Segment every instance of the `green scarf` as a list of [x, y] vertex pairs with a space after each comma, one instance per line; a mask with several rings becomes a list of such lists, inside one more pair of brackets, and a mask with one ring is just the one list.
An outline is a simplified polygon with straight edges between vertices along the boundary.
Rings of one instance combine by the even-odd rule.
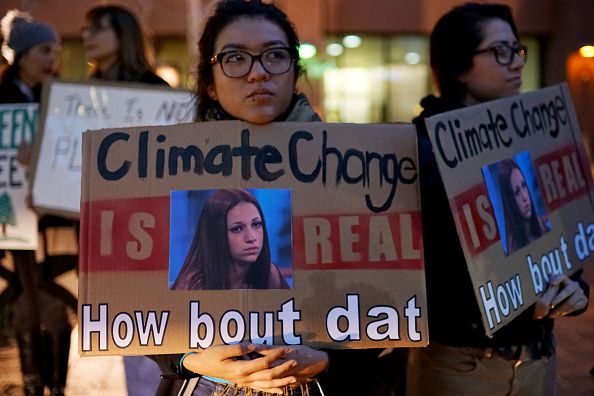
[[[304, 94], [294, 94], [289, 108], [286, 113], [279, 117], [276, 121], [310, 122], [322, 121], [317, 113], [312, 108]], [[210, 121], [231, 120], [235, 120], [235, 118], [228, 114], [217, 102], [216, 105], [208, 109], [204, 118], [198, 121]]]

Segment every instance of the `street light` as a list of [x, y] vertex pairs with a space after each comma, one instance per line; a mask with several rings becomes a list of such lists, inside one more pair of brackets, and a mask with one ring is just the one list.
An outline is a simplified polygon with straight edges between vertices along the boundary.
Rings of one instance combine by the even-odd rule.
[[594, 58], [594, 46], [590, 45], [585, 45], [580, 48], [579, 51], [580, 56], [584, 58]]
[[313, 58], [316, 54], [317, 52], [317, 48], [312, 44], [306, 43], [302, 43], [299, 48], [299, 55], [301, 59], [309, 59]]

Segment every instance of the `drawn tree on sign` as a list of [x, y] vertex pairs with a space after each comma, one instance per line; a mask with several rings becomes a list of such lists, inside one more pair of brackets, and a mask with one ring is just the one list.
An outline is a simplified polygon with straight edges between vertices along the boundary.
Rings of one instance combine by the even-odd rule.
[[10, 196], [5, 192], [0, 196], [0, 220], [2, 235], [4, 237], [6, 237], [6, 231], [7, 225], [16, 225], [16, 220], [15, 215]]

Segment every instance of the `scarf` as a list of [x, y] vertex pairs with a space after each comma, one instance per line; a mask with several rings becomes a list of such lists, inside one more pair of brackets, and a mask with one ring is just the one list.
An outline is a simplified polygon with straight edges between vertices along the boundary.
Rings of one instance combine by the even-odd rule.
[[[311, 122], [322, 121], [318, 114], [314, 111], [305, 95], [303, 94], [294, 94], [288, 109], [284, 114], [278, 117], [275, 121], [296, 122]], [[214, 106], [210, 107], [206, 112], [204, 119], [201, 119], [197, 121], [210, 121], [233, 120], [237, 119], [230, 115], [222, 108], [218, 102]]]

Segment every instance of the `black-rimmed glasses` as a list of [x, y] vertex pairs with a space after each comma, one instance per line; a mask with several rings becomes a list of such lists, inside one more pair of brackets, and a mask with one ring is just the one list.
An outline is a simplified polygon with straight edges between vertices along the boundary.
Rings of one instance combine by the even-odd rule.
[[270, 74], [283, 74], [289, 71], [296, 57], [290, 47], [278, 47], [268, 49], [256, 55], [240, 50], [231, 50], [222, 52], [217, 54], [211, 58], [211, 64], [220, 63], [222, 71], [227, 77], [234, 78], [238, 78], [243, 77], [249, 74], [255, 61], [258, 60], [266, 72]]
[[475, 54], [485, 53], [491, 51], [493, 52], [496, 60], [498, 64], [505, 66], [509, 66], [513, 61], [515, 54], [518, 54], [525, 63], [527, 59], [527, 47], [523, 45], [520, 45], [516, 47], [513, 47], [507, 44], [499, 44], [485, 49], [475, 51]]

